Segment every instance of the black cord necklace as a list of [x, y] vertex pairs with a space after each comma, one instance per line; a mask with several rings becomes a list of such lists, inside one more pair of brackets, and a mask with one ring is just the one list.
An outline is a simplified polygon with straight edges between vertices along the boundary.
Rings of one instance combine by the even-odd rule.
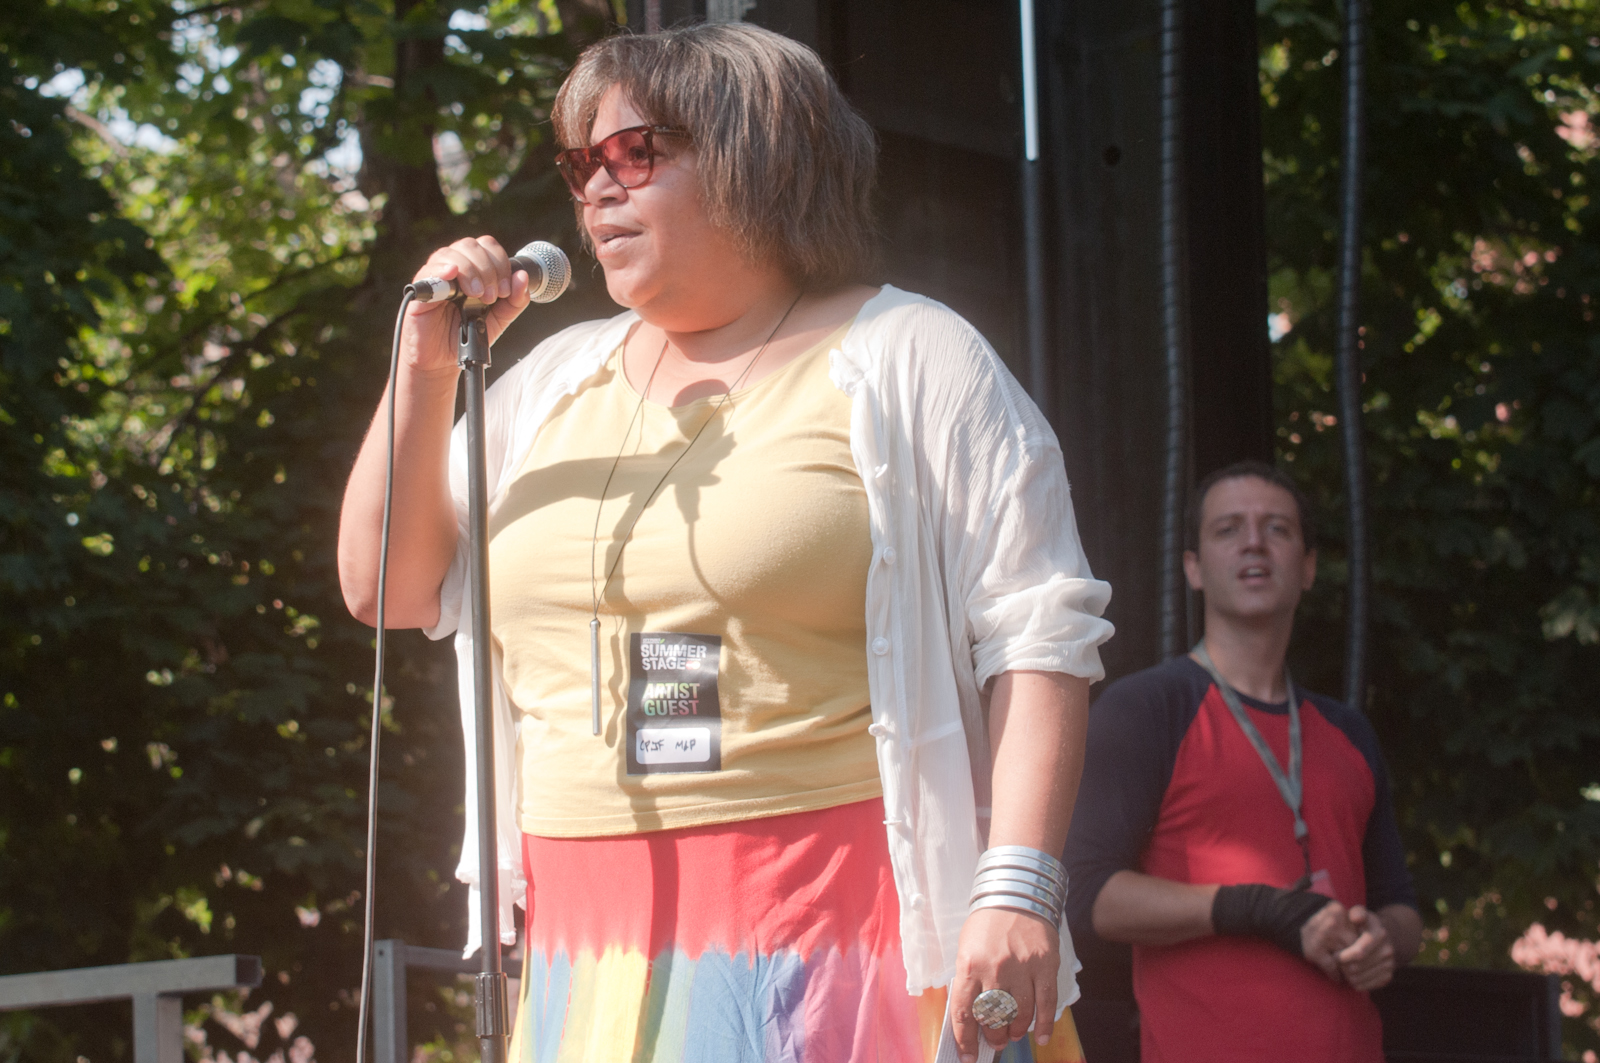
[[[720, 398], [711, 412], [653, 487], [623, 536], [621, 545], [602, 583], [596, 588], [598, 531], [606, 496], [635, 425], [639, 420], [652, 383], [665, 355], [670, 341], [665, 341], [642, 391], [639, 400], [600, 494], [591, 544], [591, 586], [593, 609], [590, 625], [591, 658], [592, 734], [601, 734], [601, 687], [599, 645], [600, 628], [599, 611], [601, 601], [619, 565], [635, 527], [675, 469], [754, 367], [803, 296], [803, 291], [793, 300], [756, 353]], [[619, 356], [619, 372], [625, 373], [624, 357]]]

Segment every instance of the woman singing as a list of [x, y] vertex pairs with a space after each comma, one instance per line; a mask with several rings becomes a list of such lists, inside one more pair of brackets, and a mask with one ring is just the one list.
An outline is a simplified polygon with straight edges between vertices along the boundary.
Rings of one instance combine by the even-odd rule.
[[[502, 898], [527, 896], [526, 963], [517, 1015], [518, 1060], [932, 1061], [948, 1011], [961, 1057], [976, 1059], [983, 1038], [1014, 1060], [1080, 1058], [1069, 1013], [1077, 965], [1060, 919], [1067, 883], [1058, 863], [1079, 782], [1089, 683], [1099, 677], [1108, 587], [1092, 578], [1079, 544], [1060, 450], [1049, 427], [982, 337], [945, 306], [890, 287], [869, 287], [876, 140], [809, 49], [768, 31], [733, 23], [607, 39], [583, 53], [554, 104], [559, 164], [620, 316], [570, 328], [545, 341], [497, 382], [487, 396], [492, 624], [500, 730]], [[397, 460], [388, 624], [456, 635], [470, 700], [464, 436], [452, 433], [458, 312], [440, 303], [409, 307], [397, 391]], [[374, 621], [385, 433], [374, 430], [359, 455], [343, 506], [339, 566], [352, 612]], [[417, 274], [451, 279], [492, 307], [491, 338], [528, 305], [528, 281], [491, 237], [439, 248]], [[459, 875], [477, 883], [476, 841], [468, 838]]]

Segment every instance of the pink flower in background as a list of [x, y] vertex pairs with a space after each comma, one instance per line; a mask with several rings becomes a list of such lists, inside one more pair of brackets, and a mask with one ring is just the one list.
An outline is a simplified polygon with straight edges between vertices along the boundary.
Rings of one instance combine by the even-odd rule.
[[[268, 1000], [252, 1011], [244, 1011], [242, 1001], [233, 1005], [219, 997], [199, 1008], [209, 1018], [244, 1043], [250, 1051], [240, 1051], [235, 1054], [211, 1046], [204, 1023], [185, 1027], [185, 1036], [191, 1046], [186, 1056], [201, 1063], [315, 1063], [315, 1050], [311, 1041], [303, 1034], [296, 1035], [299, 1019], [291, 1012], [273, 1019], [273, 1004]], [[278, 1045], [268, 1054], [261, 1042], [269, 1028], [277, 1034]]]
[[1541, 924], [1535, 923], [1512, 945], [1511, 954], [1513, 961], [1524, 967], [1554, 974], [1576, 974], [1600, 993], [1600, 943], [1569, 938], [1560, 932], [1548, 933]]
[[[1560, 975], [1575, 975], [1600, 993], [1600, 942], [1588, 941], [1568, 937], [1560, 932], [1548, 933], [1541, 924], [1535, 923], [1511, 947], [1511, 957], [1519, 966], [1544, 973]], [[1572, 996], [1571, 983], [1564, 981], [1560, 1004], [1563, 1014], [1574, 1018], [1584, 1014], [1588, 1005]]]
[[1579, 151], [1587, 150], [1596, 144], [1596, 135], [1589, 115], [1583, 111], [1573, 111], [1561, 115], [1562, 125], [1555, 130], [1558, 135]]
[[259, 1045], [262, 1028], [273, 1010], [273, 1005], [269, 1000], [252, 1012], [234, 1012], [221, 1009], [212, 1009], [212, 1018], [248, 1047], [255, 1048]]

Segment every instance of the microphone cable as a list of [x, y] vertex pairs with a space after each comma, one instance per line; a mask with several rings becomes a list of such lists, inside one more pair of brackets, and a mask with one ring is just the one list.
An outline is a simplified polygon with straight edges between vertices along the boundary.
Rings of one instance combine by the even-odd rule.
[[[450, 297], [453, 289], [449, 283], [435, 278], [423, 278], [406, 284], [394, 327], [387, 395], [384, 495], [376, 605], [376, 633], [370, 747], [364, 901], [362, 971], [359, 995], [356, 1063], [364, 1063], [371, 1014], [372, 970], [374, 964], [375, 862], [383, 684], [387, 640], [386, 619], [386, 598], [394, 484], [396, 402], [401, 339], [409, 305], [414, 301], [429, 302]], [[558, 246], [539, 240], [524, 246], [510, 262], [528, 274], [530, 303], [548, 303], [565, 292], [571, 280], [570, 262]], [[533, 285], [536, 270], [540, 283]]]
[[382, 698], [386, 648], [386, 595], [393, 496], [397, 383], [401, 338], [408, 308], [417, 295], [414, 285], [406, 285], [398, 313], [394, 331], [387, 388], [385, 481], [376, 605], [375, 668], [371, 722], [365, 869], [362, 969], [359, 1000], [356, 1063], [364, 1063], [371, 1008], [371, 983], [374, 958], [375, 862]]

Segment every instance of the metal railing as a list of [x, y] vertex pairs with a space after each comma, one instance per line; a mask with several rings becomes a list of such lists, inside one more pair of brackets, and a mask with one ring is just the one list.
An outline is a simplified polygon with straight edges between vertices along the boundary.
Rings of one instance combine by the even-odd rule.
[[187, 994], [256, 987], [262, 980], [261, 962], [257, 956], [227, 955], [0, 976], [0, 1010], [17, 1010], [127, 1000], [133, 1001], [134, 1063], [184, 1063], [182, 997]]
[[[0, 1011], [28, 1009], [132, 1000], [134, 1024], [134, 1063], [184, 1063], [182, 996], [260, 986], [263, 977], [260, 958], [246, 955], [218, 956], [0, 976]], [[481, 964], [455, 951], [409, 945], [402, 940], [388, 939], [375, 943], [373, 994], [374, 1063], [407, 1063], [409, 1056], [406, 973], [410, 968], [475, 976]]]
[[464, 959], [458, 951], [416, 946], [397, 939], [387, 939], [375, 942], [373, 990], [374, 1063], [407, 1063], [410, 1057], [410, 1047], [407, 1029], [407, 996], [406, 975], [407, 969], [420, 969], [458, 974], [477, 975], [482, 968], [479, 958]]

